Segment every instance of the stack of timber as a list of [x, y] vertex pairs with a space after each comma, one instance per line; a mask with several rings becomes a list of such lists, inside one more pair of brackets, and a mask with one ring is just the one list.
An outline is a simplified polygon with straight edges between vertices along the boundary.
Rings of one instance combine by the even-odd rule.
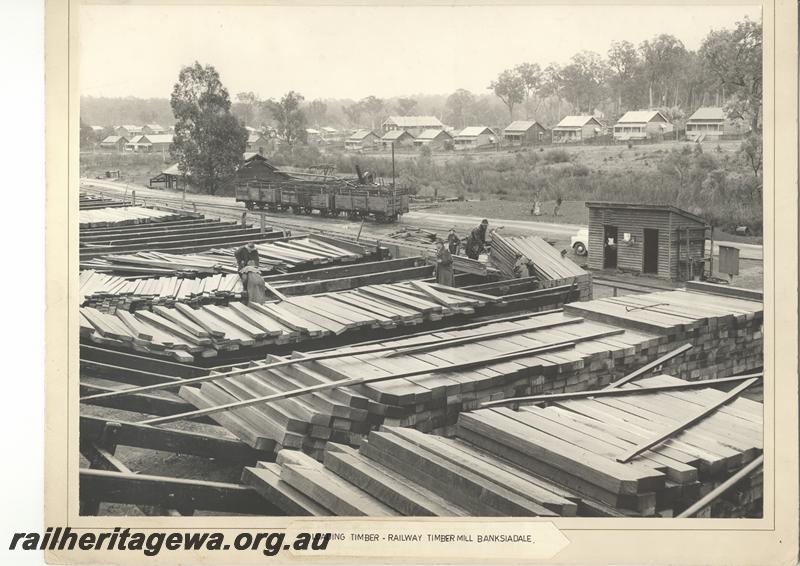
[[145, 251], [178, 254], [202, 252], [215, 248], [237, 247], [252, 241], [263, 242], [280, 238], [285, 235], [283, 231], [270, 229], [263, 232], [258, 228], [229, 222], [209, 222], [192, 219], [188, 221], [182, 218], [172, 221], [166, 221], [157, 225], [151, 224], [120, 228], [82, 230], [80, 236], [80, 257], [81, 263], [101, 258]]
[[[652, 516], [672, 516], [712, 490], [763, 452], [763, 405], [740, 396], [686, 428], [680, 428], [684, 422], [726, 398], [726, 393], [711, 388], [632, 394], [627, 392], [648, 387], [687, 383], [665, 374], [624, 386], [620, 396], [553, 401], [547, 408], [528, 406], [515, 411], [508, 408], [484, 409], [460, 416], [455, 432], [456, 436], [600, 503], [622, 511], [627, 515]], [[756, 476], [753, 482], [740, 485], [732, 496], [740, 503], [716, 508], [716, 516], [750, 516], [760, 511], [761, 486]], [[674, 433], [630, 459], [630, 454], [669, 432]]]
[[[483, 402], [536, 394], [585, 391], [602, 387], [687, 344], [695, 347], [661, 363], [663, 370], [687, 380], [721, 377], [761, 368], [763, 364], [763, 342], [760, 322], [762, 305], [750, 302], [750, 321], [742, 327], [733, 311], [717, 307], [716, 315], [699, 314], [693, 324], [676, 324], [668, 329], [661, 327], [646, 331], [621, 319], [614, 323], [591, 320], [560, 311], [526, 314], [429, 331], [400, 338], [363, 343], [336, 350], [337, 356], [323, 360], [315, 356], [320, 352], [294, 353], [294, 364], [281, 371], [304, 385], [330, 384], [354, 378], [375, 380], [364, 384], [341, 386], [337, 395], [346, 395], [348, 411], [353, 407], [367, 410], [345, 418], [352, 421], [366, 420], [372, 427], [382, 425], [410, 427], [426, 432], [448, 432], [462, 412], [476, 409]], [[220, 405], [219, 398], [230, 402], [256, 399], [261, 395], [246, 382], [244, 388], [224, 390], [214, 383], [206, 383], [198, 390], [189, 390], [186, 399], [201, 408]], [[273, 427], [264, 427], [251, 420], [244, 441], [261, 438], [282, 444]], [[314, 437], [294, 440], [307, 452], [319, 458], [325, 442]], [[229, 413], [246, 420], [261, 408], [249, 407]], [[701, 306], [707, 296], [699, 293], [688, 299]], [[277, 379], [269, 369], [261, 377], [267, 384]], [[355, 436], [341, 443], [357, 446], [359, 439]], [[274, 363], [285, 359], [270, 356], [267, 362]], [[329, 411], [324, 418], [337, 416]], [[215, 414], [211, 418], [226, 418]]]
[[499, 270], [510, 277], [514, 276], [514, 266], [516, 262], [516, 254], [520, 254], [529, 260], [533, 266], [533, 274], [542, 280], [558, 280], [585, 275], [586, 271], [567, 258], [563, 257], [559, 251], [538, 236], [510, 237], [504, 237], [494, 232], [492, 238], [490, 260]]
[[221, 304], [242, 299], [243, 288], [240, 276], [236, 273], [217, 274], [203, 278], [191, 278], [174, 276], [142, 279], [127, 279], [123, 277], [88, 270], [80, 272], [79, 293], [80, 305], [92, 307], [106, 313], [112, 313], [119, 309], [129, 311], [152, 307], [153, 305], [172, 306], [177, 302], [195, 305], [210, 303]]
[[[80, 268], [122, 274], [173, 275], [237, 273], [238, 269], [234, 255], [239, 246], [255, 240], [260, 260], [259, 267], [262, 273], [308, 269], [326, 265], [359, 261], [368, 254], [365, 248], [356, 248], [349, 244], [342, 246], [310, 236], [276, 240], [283, 237], [283, 232], [271, 232], [263, 235], [257, 232], [238, 236], [241, 240], [236, 247], [216, 248], [203, 246], [202, 241], [192, 240], [185, 243], [191, 247], [205, 250], [198, 253], [169, 253], [165, 251], [138, 251], [133, 253], [104, 255], [100, 252], [82, 253]], [[145, 242], [137, 246], [147, 249], [152, 244]], [[273, 241], [257, 241], [263, 239]]]
[[[81, 271], [79, 293], [81, 306], [92, 306], [104, 312], [113, 312], [118, 308], [125, 310], [136, 310], [154, 305], [173, 306], [177, 301], [196, 306], [200, 304], [225, 304], [243, 299], [243, 287], [239, 275], [232, 272], [204, 276], [167, 276], [156, 278], [127, 278], [91, 270]], [[372, 262], [353, 263], [266, 276], [264, 281], [283, 295], [293, 296], [351, 289], [361, 286], [429, 278], [433, 268], [421, 256]]]
[[514, 237], [504, 237], [494, 232], [492, 236], [491, 251], [489, 258], [490, 264], [496, 268], [505, 276], [511, 278], [517, 277], [513, 269], [516, 262], [516, 255], [520, 254], [529, 260], [533, 267], [530, 275], [539, 279], [541, 288], [569, 283], [576, 284], [579, 292], [580, 300], [589, 300], [592, 296], [591, 274], [586, 271], [567, 258], [562, 256], [558, 250], [541, 238], [536, 236]]
[[[740, 398], [665, 441], [621, 464], [617, 458], [726, 395], [715, 388], [557, 401], [547, 408], [483, 409], [461, 415], [453, 437], [426, 434], [412, 429], [386, 426], [370, 433], [358, 449], [329, 441], [318, 460], [295, 450], [279, 450], [275, 463], [261, 462], [244, 470], [243, 481], [290, 515], [510, 516], [560, 516], [669, 517], [681, 512], [762, 453], [763, 420], [761, 404]], [[760, 516], [764, 480], [758, 472], [705, 511], [708, 517]], [[684, 383], [673, 377], [663, 375], [639, 382], [643, 386]]]
[[127, 206], [123, 207], [93, 208], [80, 210], [79, 221], [80, 228], [89, 228], [139, 224], [154, 222], [162, 222], [181, 218], [181, 213], [137, 206]]
[[685, 357], [679, 369], [681, 378], [689, 379], [712, 378], [746, 372], [760, 367], [763, 363], [763, 307], [761, 301], [694, 291], [675, 290], [600, 299], [565, 305], [564, 312], [600, 322], [618, 325], [673, 339], [689, 341], [694, 347]]
[[486, 263], [478, 260], [473, 260], [464, 256], [452, 255], [453, 267], [456, 272], [478, 275], [486, 277], [497, 272], [498, 271], [491, 267]]
[[171, 356], [183, 361], [192, 361], [195, 355], [206, 357], [216, 356], [220, 351], [237, 350], [243, 346], [261, 347], [271, 344], [285, 344], [315, 337], [338, 335], [351, 330], [369, 328], [392, 328], [438, 320], [448, 316], [473, 313], [476, 309], [499, 300], [495, 297], [431, 284], [413, 283], [370, 285], [356, 290], [286, 298], [279, 302], [260, 304], [231, 303], [227, 306], [203, 305], [196, 309], [178, 302], [173, 308], [153, 306], [152, 312], [145, 310], [131, 312], [116, 310], [114, 314], [107, 314], [91, 307], [81, 307], [80, 312], [81, 336], [95, 343], [127, 348], [158, 355]]
[[80, 210], [86, 210], [102, 208], [109, 208], [130, 206], [131, 202], [127, 200], [120, 200], [97, 195], [92, 195], [84, 193], [79, 194], [79, 206]]

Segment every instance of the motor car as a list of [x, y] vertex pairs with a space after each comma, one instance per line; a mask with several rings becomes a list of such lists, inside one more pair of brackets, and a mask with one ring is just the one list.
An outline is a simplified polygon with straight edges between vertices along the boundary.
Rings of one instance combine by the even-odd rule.
[[577, 234], [571, 237], [571, 245], [576, 255], [580, 256], [584, 256], [588, 254], [588, 228], [581, 228], [577, 233]]

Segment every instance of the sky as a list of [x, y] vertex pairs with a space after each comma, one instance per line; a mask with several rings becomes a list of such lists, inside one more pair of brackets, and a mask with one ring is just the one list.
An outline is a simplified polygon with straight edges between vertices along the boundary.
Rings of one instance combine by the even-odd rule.
[[231, 95], [251, 90], [263, 98], [279, 97], [291, 89], [301, 93], [309, 100], [316, 98], [362, 98], [371, 94], [382, 98], [419, 94], [448, 94], [460, 88], [482, 93], [500, 72], [521, 62], [565, 64], [577, 51], [590, 50], [605, 55], [612, 41], [627, 40], [636, 45], [663, 32], [677, 36], [689, 50], [697, 49], [709, 30], [732, 27], [746, 16], [760, 21], [760, 6], [418, 6], [414, 7], [298, 6], [134, 6], [83, 5], [80, 9], [79, 34], [81, 95], [117, 97], [168, 98], [181, 67], [197, 61], [215, 66]]

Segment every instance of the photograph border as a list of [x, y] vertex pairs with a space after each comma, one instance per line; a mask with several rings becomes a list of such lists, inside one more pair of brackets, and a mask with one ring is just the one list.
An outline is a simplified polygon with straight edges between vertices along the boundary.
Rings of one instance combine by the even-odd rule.
[[[798, 275], [797, 188], [797, 1], [769, 0], [761, 3], [764, 27], [764, 226], [764, 389], [765, 409], [764, 517], [760, 519], [614, 519], [562, 518], [544, 521], [512, 518], [424, 519], [435, 523], [493, 522], [534, 523], [553, 522], [571, 543], [549, 563], [640, 563], [725, 564], [784, 563], [796, 560], [798, 531], [798, 496], [797, 279]], [[79, 42], [78, 13], [82, 4], [159, 5], [293, 5], [300, 9], [318, 5], [344, 5], [354, 8], [367, 5], [391, 5], [377, 2], [212, 2], [154, 1], [114, 2], [50, 0], [46, 4], [46, 259], [45, 524], [92, 530], [122, 527], [141, 529], [278, 530], [300, 522], [295, 518], [193, 517], [79, 517], [78, 512], [78, 328], [73, 313], [77, 312], [78, 248], [78, 188]], [[199, 555], [192, 553], [163, 553], [150, 559], [135, 552], [47, 552], [47, 560], [71, 562], [158, 563], [188, 562]], [[220, 552], [204, 555], [207, 563], [250, 563], [255, 557], [243, 551]], [[402, 2], [410, 9], [427, 5], [499, 5], [488, 1], [456, 2]], [[647, 5], [651, 2], [546, 2], [550, 5]], [[658, 5], [759, 5], [755, 2], [659, 2]], [[346, 560], [364, 562], [403, 562], [407, 560], [358, 556]], [[270, 560], [294, 563], [300, 559], [283, 552]], [[369, 523], [417, 521], [421, 518], [391, 520], [370, 517]], [[342, 562], [342, 558], [314, 557], [314, 562]], [[326, 523], [354, 523], [353, 519], [332, 517]], [[515, 556], [503, 556], [491, 562], [516, 562]], [[502, 5], [537, 4], [533, 2], [506, 2]], [[775, 252], [780, 242], [780, 264]]]

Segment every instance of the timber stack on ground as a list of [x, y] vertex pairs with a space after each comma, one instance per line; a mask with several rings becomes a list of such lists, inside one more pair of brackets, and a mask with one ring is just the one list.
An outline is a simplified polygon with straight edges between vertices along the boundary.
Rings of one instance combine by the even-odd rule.
[[313, 337], [331, 336], [362, 328], [393, 328], [437, 320], [454, 315], [475, 313], [475, 309], [499, 301], [498, 298], [428, 283], [413, 282], [394, 284], [370, 285], [356, 290], [285, 298], [279, 301], [262, 304], [231, 303], [227, 306], [205, 305], [195, 308], [177, 302], [173, 308], [154, 306], [153, 311], [141, 310], [132, 313], [121, 310], [109, 315], [91, 307], [81, 307], [80, 312], [81, 337], [90, 342], [170, 357], [191, 363], [195, 355], [210, 357], [227, 350], [303, 341]]
[[538, 236], [505, 237], [493, 232], [491, 243], [491, 251], [489, 257], [490, 264], [496, 268], [507, 277], [515, 278], [514, 267], [516, 263], [516, 255], [519, 254], [528, 259], [532, 268], [530, 275], [540, 281], [540, 288], [573, 283], [578, 287], [581, 300], [591, 299], [592, 293], [591, 274], [564, 256], [556, 249]]
[[[358, 434], [345, 434], [336, 441], [358, 447], [364, 430], [384, 424], [415, 428], [425, 432], [448, 432], [462, 412], [476, 409], [482, 402], [528, 395], [589, 390], [602, 387], [686, 344], [694, 347], [661, 364], [665, 371], [688, 380], [727, 376], [744, 371], [758, 370], [762, 365], [761, 304], [724, 297], [730, 308], [717, 304], [714, 316], [705, 311], [668, 328], [660, 326], [646, 330], [621, 318], [616, 323], [600, 322], [558, 311], [512, 316], [503, 321], [489, 321], [420, 333], [406, 338], [358, 344], [338, 349], [335, 357], [316, 359], [318, 353], [296, 354], [292, 364], [278, 370], [262, 369], [253, 374], [181, 389], [180, 396], [202, 409], [230, 402], [245, 401], [298, 387], [326, 384], [361, 377], [375, 381], [356, 386], [343, 386], [313, 413], [319, 413], [324, 426]], [[305, 398], [281, 400], [283, 410], [292, 414], [298, 428], [292, 430], [277, 422], [272, 407], [258, 405], [211, 416], [221, 424], [230, 416], [239, 420], [240, 439], [286, 446], [287, 433], [296, 432], [289, 444], [320, 458], [330, 429], [314, 429], [304, 406]], [[703, 301], [704, 296], [688, 297], [686, 291], [674, 291], [675, 297], [660, 297], [650, 302], [680, 304], [685, 300]], [[268, 364], [287, 360], [272, 356], [267, 359]], [[600, 300], [579, 304], [590, 309]]]
[[[521, 516], [555, 516], [670, 517], [680, 512], [762, 454], [763, 417], [761, 404], [741, 397], [694, 425], [622, 464], [618, 458], [686, 417], [726, 396], [719, 390], [707, 389], [628, 395], [627, 391], [613, 398], [560, 401], [546, 408], [531, 406], [515, 411], [507, 408], [483, 409], [461, 415], [453, 437], [448, 438], [404, 428], [386, 426], [370, 433], [358, 449], [335, 443], [327, 444], [320, 461], [293, 450], [280, 450], [274, 463], [264, 462], [244, 470], [243, 481], [290, 515]], [[764, 483], [760, 472], [740, 483], [706, 511], [709, 517], [759, 516]], [[636, 382], [640, 387], [685, 383], [673, 377], [664, 375]]]

